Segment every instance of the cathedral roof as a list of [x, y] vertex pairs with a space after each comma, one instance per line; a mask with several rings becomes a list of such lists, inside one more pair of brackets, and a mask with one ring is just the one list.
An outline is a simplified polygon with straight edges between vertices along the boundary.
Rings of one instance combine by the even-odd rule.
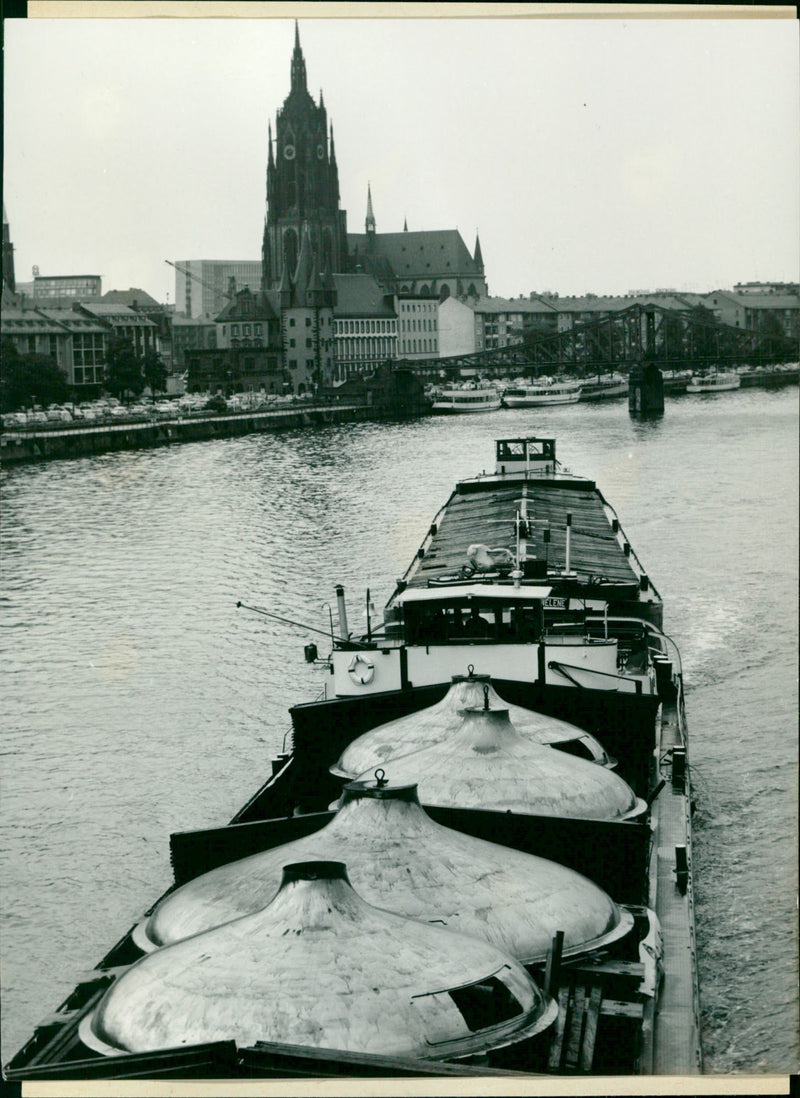
[[336, 273], [332, 276], [337, 292], [337, 304], [334, 310], [336, 317], [369, 317], [392, 318], [397, 315], [376, 280], [370, 274], [340, 274]]
[[[397, 278], [409, 277], [428, 278], [462, 275], [480, 276], [480, 271], [457, 229], [452, 230], [408, 231], [374, 234], [374, 251], [383, 254], [390, 264]], [[366, 234], [348, 233], [348, 247], [350, 252], [367, 253], [368, 239]]]

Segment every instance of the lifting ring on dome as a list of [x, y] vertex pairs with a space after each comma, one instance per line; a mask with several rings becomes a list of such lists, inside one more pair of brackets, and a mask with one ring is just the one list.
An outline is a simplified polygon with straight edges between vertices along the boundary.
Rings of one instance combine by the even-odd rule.
[[354, 656], [348, 667], [348, 671], [351, 678], [354, 682], [362, 685], [366, 685], [370, 683], [374, 677], [374, 664], [360, 653]]

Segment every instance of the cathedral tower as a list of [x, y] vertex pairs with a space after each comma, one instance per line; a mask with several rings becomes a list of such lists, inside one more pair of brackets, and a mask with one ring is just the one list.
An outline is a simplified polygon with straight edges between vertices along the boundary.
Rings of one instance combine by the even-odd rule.
[[329, 136], [326, 112], [321, 93], [318, 107], [307, 89], [305, 64], [296, 23], [294, 48], [291, 65], [291, 90], [277, 116], [274, 146], [270, 125], [267, 176], [267, 209], [262, 252], [262, 282], [264, 290], [280, 286], [285, 272], [294, 281], [303, 240], [307, 231], [316, 267], [325, 275], [347, 271], [346, 213], [339, 208], [339, 186], [332, 125]]

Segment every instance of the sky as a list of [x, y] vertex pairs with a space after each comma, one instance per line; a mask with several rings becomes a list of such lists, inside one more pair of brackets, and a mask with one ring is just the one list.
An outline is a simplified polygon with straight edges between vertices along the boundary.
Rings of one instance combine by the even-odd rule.
[[[796, 20], [453, 18], [435, 19], [300, 19], [309, 90], [318, 101], [320, 88], [334, 128], [341, 194], [349, 231], [363, 232], [369, 182], [379, 231], [458, 228], [471, 252], [479, 231], [489, 292], [508, 297], [537, 292], [620, 294], [639, 289], [671, 288], [701, 292], [753, 280], [797, 281], [800, 276], [800, 90]], [[229, 19], [6, 20], [4, 200], [14, 246], [16, 281], [30, 280], [34, 263], [42, 275], [101, 274], [104, 291], [140, 286], [159, 301], [175, 301], [175, 273], [165, 259], [259, 259], [266, 201], [267, 127], [289, 92], [294, 21], [281, 18], [249, 20]]]

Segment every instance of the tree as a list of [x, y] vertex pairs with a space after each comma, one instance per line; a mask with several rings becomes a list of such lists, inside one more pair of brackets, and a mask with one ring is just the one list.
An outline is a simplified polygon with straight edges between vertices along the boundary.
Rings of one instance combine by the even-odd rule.
[[2, 369], [0, 373], [0, 406], [4, 413], [37, 403], [44, 405], [65, 400], [68, 396], [67, 379], [52, 358], [37, 354], [20, 355], [12, 341], [6, 338], [2, 342]]
[[140, 396], [145, 384], [141, 359], [136, 354], [130, 340], [120, 336], [115, 336], [110, 340], [106, 359], [106, 369], [105, 386], [114, 395], [122, 400], [128, 394], [133, 397]]
[[167, 371], [160, 354], [153, 350], [148, 350], [145, 354], [142, 361], [142, 367], [145, 380], [154, 399], [156, 392], [166, 392], [167, 378]]

